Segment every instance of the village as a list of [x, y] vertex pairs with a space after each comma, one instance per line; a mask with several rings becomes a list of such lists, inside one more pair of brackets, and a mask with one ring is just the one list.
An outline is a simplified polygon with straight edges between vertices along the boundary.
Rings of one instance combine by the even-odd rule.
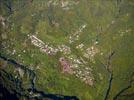
[[[92, 69], [88, 66], [85, 67], [85, 63], [87, 62], [82, 59], [84, 61], [81, 61], [81, 59], [75, 58], [68, 56], [66, 55], [71, 55], [71, 51], [70, 47], [69, 47], [65, 45], [59, 45], [57, 46], [49, 45], [49, 43], [45, 43], [41, 40], [36, 37], [35, 35], [30, 35], [32, 36], [29, 36], [31, 40], [31, 43], [40, 49], [41, 51], [50, 56], [54, 56], [58, 53], [56, 52], [60, 52], [63, 53], [63, 56], [59, 58], [59, 61], [62, 67], [62, 73], [67, 74], [75, 75], [78, 78], [85, 83], [91, 86], [93, 86], [94, 82], [94, 78], [92, 74]], [[92, 46], [90, 51], [90, 47], [89, 49], [88, 47], [89, 50], [86, 50], [89, 52], [85, 54], [88, 54], [88, 56], [91, 56], [93, 60], [93, 56], [98, 52], [93, 50], [95, 49]], [[85, 45], [81, 44], [76, 48], [80, 48], [80, 49]]]
[[0, 0], [0, 7], [1, 9], [0, 18], [0, 89], [1, 87], [0, 96], [1, 100], [9, 100], [12, 98], [7, 94], [10, 94], [18, 98], [17, 100], [44, 100], [48, 99], [53, 100], [133, 100], [134, 96], [133, 93], [134, 86], [133, 81], [134, 71], [131, 69], [134, 69], [133, 63], [134, 59], [133, 54], [134, 56], [134, 33], [133, 35], [134, 24], [133, 20], [134, 16], [133, 12], [134, 4], [134, 0]]

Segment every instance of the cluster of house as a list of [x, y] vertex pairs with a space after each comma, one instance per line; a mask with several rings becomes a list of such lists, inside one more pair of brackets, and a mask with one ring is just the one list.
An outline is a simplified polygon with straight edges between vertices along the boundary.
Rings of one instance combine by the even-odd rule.
[[[61, 57], [60, 56], [59, 61], [62, 67], [62, 73], [72, 74], [78, 78], [85, 83], [91, 86], [93, 85], [94, 79], [92, 73], [92, 71], [90, 67], [85, 67], [84, 63], [83, 65], [84, 61], [81, 60], [76, 58], [71, 58], [70, 56], [64, 57], [65, 56]], [[33, 44], [38, 47], [41, 48], [39, 49], [49, 55], [54, 55], [58, 52], [61, 52], [66, 55], [71, 53], [70, 47], [69, 47], [65, 45], [59, 45], [56, 47], [50, 46], [39, 39], [34, 35], [31, 35], [30, 37], [32, 44]], [[93, 47], [87, 49], [87, 54], [93, 57], [97, 52], [97, 51], [98, 50]], [[82, 48], [84, 45], [85, 44], [82, 44], [78, 45], [78, 48]]]
[[59, 58], [59, 61], [62, 67], [62, 72], [65, 73], [72, 74], [73, 72], [72, 67], [71, 69], [71, 65], [64, 57], [60, 57], [62, 58]]
[[38, 47], [41, 48], [39, 49], [49, 55], [54, 55], [58, 52], [62, 52], [64, 54], [70, 54], [71, 52], [70, 47], [69, 47], [65, 45], [59, 45], [56, 47], [51, 46], [53, 45], [49, 45], [49, 43], [45, 43], [39, 39], [34, 35], [31, 35], [30, 37], [32, 44], [33, 44]]
[[41, 48], [39, 49], [49, 55], [55, 55], [58, 51], [59, 50], [51, 46], [47, 43], [45, 43], [39, 39], [34, 35], [31, 35], [30, 37], [32, 44], [33, 44], [38, 47]]
[[91, 60], [92, 61], [94, 61], [94, 56], [100, 51], [94, 46], [90, 46], [92, 47], [87, 48], [85, 54], [84, 52], [84, 57], [85, 57]]
[[92, 70], [89, 66], [87, 67], [81, 65], [81, 66], [78, 64], [74, 64], [72, 65], [74, 70], [74, 75], [82, 81], [87, 84], [91, 86], [93, 86], [94, 80], [94, 78], [92, 74]]
[[84, 44], [82, 43], [78, 45], [77, 44], [76, 49], [78, 49], [83, 50]]
[[71, 51], [70, 47], [69, 47], [65, 45], [58, 45], [58, 50], [64, 54], [70, 54], [71, 52]]
[[75, 75], [76, 77], [80, 78], [80, 80], [91, 86], [93, 86], [94, 82], [94, 78], [92, 74], [92, 71], [90, 67], [86, 67], [81, 70], [78, 70]]
[[74, 70], [74, 75], [82, 81], [87, 84], [91, 86], [93, 86], [94, 78], [92, 74], [92, 69], [87, 65], [86, 61], [83, 60], [85, 59], [79, 59], [77, 58], [76, 60], [76, 58], [72, 60], [72, 67]]
[[59, 60], [60, 63], [62, 67], [62, 72], [64, 73], [71, 74], [72, 76], [72, 74], [76, 77], [78, 78], [85, 83], [91, 86], [93, 86], [94, 82], [94, 78], [92, 74], [92, 69], [90, 67], [80, 66], [81, 64], [82, 66], [82, 62], [78, 59], [72, 59], [72, 62], [68, 62], [70, 61], [66, 59], [68, 58], [61, 57]]
[[72, 33], [70, 37], [69, 35], [69, 43], [72, 43], [78, 40], [80, 36], [80, 33], [85, 29], [87, 25], [85, 24], [81, 26], [80, 27], [73, 35]]

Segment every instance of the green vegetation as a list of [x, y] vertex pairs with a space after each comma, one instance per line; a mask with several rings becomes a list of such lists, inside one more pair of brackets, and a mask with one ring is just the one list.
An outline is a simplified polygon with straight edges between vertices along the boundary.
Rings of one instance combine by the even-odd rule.
[[[132, 100], [134, 96], [128, 94], [134, 94], [134, 86], [133, 82], [134, 68], [134, 26], [134, 22], [133, 20], [134, 16], [133, 12], [134, 8], [134, 4], [133, 0], [0, 0], [0, 39], [1, 45], [0, 54], [5, 57], [12, 59], [21, 64], [26, 65], [28, 69], [32, 70], [36, 74], [35, 87], [39, 90], [48, 93], [64, 95], [73, 96], [77, 96], [81, 100], [103, 100], [108, 92], [106, 100]], [[73, 60], [69, 58], [78, 59], [83, 63], [77, 65], [81, 67], [75, 68], [75, 71], [83, 70], [87, 68], [91, 68], [91, 76], [93, 80], [93, 85], [88, 85], [74, 74], [73, 75], [66, 73], [62, 73], [62, 66], [59, 61], [60, 57], [64, 57], [73, 65], [75, 64]], [[58, 46], [65, 45], [71, 49], [71, 53], [67, 54], [59, 50], [55, 55], [50, 55], [40, 50], [40, 48], [34, 44], [30, 38], [30, 36], [35, 36], [49, 46], [54, 48], [58, 48]], [[14, 66], [9, 64], [3, 68], [4, 64], [2, 59], [0, 64], [1, 69], [9, 73], [14, 77], [16, 76], [21, 79], [23, 88], [27, 90], [31, 86], [29, 74], [25, 74], [21, 77], [15, 70]], [[110, 89], [109, 93], [108, 91], [109, 82], [110, 78], [110, 74], [112, 74], [112, 79]], [[130, 87], [118, 95], [119, 92], [127, 86], [131, 86]], [[75, 47], [81, 44], [85, 45], [81, 48], [77, 48]], [[5, 86], [9, 86], [10, 91], [10, 83], [6, 82]], [[71, 37], [73, 38], [72, 43], [69, 43]], [[91, 48], [93, 47], [92, 51], [87, 49]], [[110, 56], [114, 51], [114, 53], [110, 58]], [[87, 56], [83, 56], [86, 52]]]

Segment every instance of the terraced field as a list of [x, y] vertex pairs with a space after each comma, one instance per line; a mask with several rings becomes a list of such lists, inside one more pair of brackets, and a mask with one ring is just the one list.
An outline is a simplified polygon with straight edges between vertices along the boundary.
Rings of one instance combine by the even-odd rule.
[[1, 88], [0, 97], [3, 100], [7, 100], [11, 98], [22, 100], [85, 100], [134, 100], [134, 30], [134, 0], [0, 0], [0, 70], [0, 90]]

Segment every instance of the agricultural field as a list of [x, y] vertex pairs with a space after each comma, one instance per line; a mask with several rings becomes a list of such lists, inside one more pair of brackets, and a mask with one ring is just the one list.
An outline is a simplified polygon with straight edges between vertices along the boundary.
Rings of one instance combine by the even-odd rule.
[[134, 0], [0, 0], [0, 92], [0, 96], [1, 100], [7, 100], [13, 98], [13, 100], [83, 100], [134, 100], [134, 12]]

